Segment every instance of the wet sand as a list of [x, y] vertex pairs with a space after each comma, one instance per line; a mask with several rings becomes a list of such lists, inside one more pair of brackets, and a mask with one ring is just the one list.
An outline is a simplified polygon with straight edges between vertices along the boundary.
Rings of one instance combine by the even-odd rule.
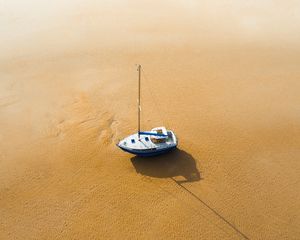
[[[300, 6], [297, 2], [277, 3], [269, 1], [245, 2], [237, 1], [213, 3], [209, 1], [102, 1], [31, 1], [25, 3], [17, 1], [3, 2], [0, 8], [0, 141], [0, 239], [300, 239], [300, 209], [300, 94], [300, 44]], [[136, 107], [137, 89], [136, 63], [142, 64], [144, 70], [142, 85], [142, 128], [146, 130], [163, 125], [174, 130], [179, 139], [178, 149], [166, 155], [148, 159], [139, 158], [120, 151], [115, 145], [118, 140], [136, 131], [137, 125]]]

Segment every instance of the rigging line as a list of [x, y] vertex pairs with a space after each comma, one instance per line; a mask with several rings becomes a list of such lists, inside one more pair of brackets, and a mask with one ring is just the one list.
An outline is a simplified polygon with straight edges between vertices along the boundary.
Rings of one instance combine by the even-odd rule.
[[187, 188], [181, 184], [176, 181], [173, 177], [171, 177], [171, 181], [172, 179], [177, 185], [183, 189], [200, 202], [210, 210], [217, 216], [222, 220], [228, 225], [245, 239], [249, 240], [249, 237], [248, 237], [235, 226], [213, 208], [210, 206], [204, 201], [191, 191]]
[[148, 85], [150, 81], [149, 80], [144, 70], [143, 71], [143, 67], [141, 70], [142, 70], [144, 78], [147, 81], [145, 81], [147, 86], [149, 89], [149, 90], [151, 97], [152, 98], [154, 103], [155, 103], [156, 107], [159, 110], [157, 111], [160, 119], [163, 123], [164, 125], [164, 123], [168, 125], [168, 122], [162, 117], [162, 113], [160, 107], [160, 105], [157, 100], [151, 89], [151, 83], [149, 88], [149, 85]]

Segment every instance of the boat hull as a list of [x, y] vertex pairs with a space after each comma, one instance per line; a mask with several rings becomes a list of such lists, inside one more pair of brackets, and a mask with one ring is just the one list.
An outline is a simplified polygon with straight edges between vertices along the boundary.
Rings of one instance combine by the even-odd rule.
[[144, 151], [132, 149], [126, 148], [123, 147], [118, 145], [119, 148], [126, 152], [133, 154], [137, 156], [144, 157], [148, 157], [160, 155], [168, 152], [176, 148], [178, 146], [173, 146], [168, 148], [156, 150], [151, 150], [147, 151], [143, 150]]
[[174, 133], [170, 130], [168, 130], [164, 127], [157, 127], [150, 131], [144, 132], [139, 132], [131, 135], [118, 142], [117, 146], [124, 151], [138, 156], [143, 156], [143, 157], [160, 155], [170, 151], [175, 148], [176, 148], [177, 144], [177, 139]]

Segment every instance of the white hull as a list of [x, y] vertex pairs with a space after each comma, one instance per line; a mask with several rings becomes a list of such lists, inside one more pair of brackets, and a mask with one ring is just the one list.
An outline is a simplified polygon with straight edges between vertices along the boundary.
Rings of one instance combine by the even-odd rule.
[[[163, 127], [153, 129], [148, 132], [144, 132], [140, 135], [137, 133], [129, 136], [120, 141], [118, 145], [121, 149], [125, 151], [137, 155], [144, 156], [148, 156], [157, 155], [166, 152], [177, 147], [177, 139], [175, 135], [171, 130], [167, 130]], [[155, 131], [153, 131], [157, 129], [162, 129], [165, 134], [162, 134], [157, 136]]]

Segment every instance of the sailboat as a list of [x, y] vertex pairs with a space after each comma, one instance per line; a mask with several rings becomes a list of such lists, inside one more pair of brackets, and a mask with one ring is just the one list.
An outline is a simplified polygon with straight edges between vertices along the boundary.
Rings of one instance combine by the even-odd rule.
[[141, 108], [141, 88], [140, 90], [141, 82], [141, 65], [138, 65], [138, 125], [138, 132], [127, 137], [120, 141], [117, 146], [124, 151], [139, 156], [153, 156], [165, 153], [177, 147], [177, 139], [173, 131], [167, 130], [164, 126], [160, 127], [156, 127], [149, 131], [140, 131], [140, 124], [141, 116], [140, 118]]

